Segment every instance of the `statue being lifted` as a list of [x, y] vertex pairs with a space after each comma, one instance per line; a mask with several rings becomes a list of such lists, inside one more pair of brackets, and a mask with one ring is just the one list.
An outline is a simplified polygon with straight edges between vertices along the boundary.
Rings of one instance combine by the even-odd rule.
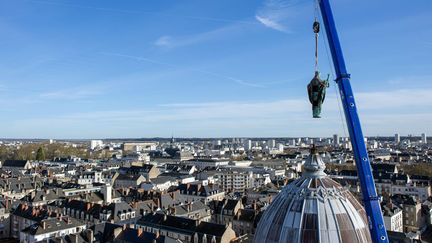
[[326, 80], [322, 80], [320, 77], [320, 73], [316, 70], [315, 75], [308, 85], [307, 87], [309, 99], [310, 103], [312, 104], [313, 118], [321, 118], [320, 113], [321, 115], [321, 107], [324, 101], [326, 93], [326, 88], [329, 87], [329, 75], [328, 75]]

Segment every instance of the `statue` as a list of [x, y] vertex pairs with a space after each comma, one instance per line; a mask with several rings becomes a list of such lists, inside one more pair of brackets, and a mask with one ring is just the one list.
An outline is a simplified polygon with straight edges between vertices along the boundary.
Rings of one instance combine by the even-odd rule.
[[329, 74], [326, 80], [321, 80], [320, 75], [319, 77], [320, 74], [317, 70], [314, 77], [310, 82], [307, 87], [309, 99], [312, 105], [313, 114], [313, 118], [320, 118], [321, 110], [322, 103], [324, 102], [326, 92], [326, 88], [329, 87]]

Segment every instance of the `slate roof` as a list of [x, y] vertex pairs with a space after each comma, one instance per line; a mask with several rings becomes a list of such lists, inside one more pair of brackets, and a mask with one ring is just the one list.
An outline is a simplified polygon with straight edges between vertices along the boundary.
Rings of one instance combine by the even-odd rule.
[[13, 215], [17, 216], [34, 221], [39, 222], [43, 220], [44, 219], [48, 218], [48, 211], [44, 208], [38, 208], [30, 206], [23, 204], [19, 204], [12, 213]]
[[205, 197], [218, 193], [222, 192], [222, 191], [219, 186], [215, 185], [209, 185], [203, 186], [200, 184], [182, 184], [178, 186], [178, 188], [181, 194], [194, 195], [198, 196]]
[[396, 164], [380, 163], [371, 163], [372, 171], [375, 172], [392, 173], [396, 170]]
[[28, 160], [6, 160], [2, 163], [2, 167], [15, 167], [24, 168], [25, 166], [28, 162]]
[[[71, 217], [63, 217], [63, 219], [61, 220], [54, 218], [45, 219], [22, 230], [22, 231], [31, 235], [39, 235], [57, 231], [66, 229], [73, 228], [86, 225], [85, 224], [85, 223], [79, 221]], [[45, 224], [45, 227], [42, 226]]]
[[51, 201], [56, 200], [62, 197], [64, 197], [64, 194], [62, 190], [60, 189], [54, 189], [52, 190], [37, 190], [30, 194], [26, 196], [23, 200], [29, 202], [36, 203], [36, 202]]
[[106, 222], [104, 222], [102, 223], [93, 225], [90, 229], [93, 231], [93, 234], [95, 238], [95, 242], [100, 242], [100, 243], [104, 242], [108, 242], [111, 240], [113, 240], [114, 229], [123, 227], [119, 225]]
[[160, 214], [156, 213], [157, 214], [149, 214], [144, 216], [136, 222], [139, 225], [143, 225], [167, 230], [192, 235], [196, 232], [203, 234], [212, 235], [218, 237], [222, 237], [228, 227], [225, 225], [203, 222], [200, 223], [196, 220], [186, 218], [167, 215]]
[[144, 164], [141, 166], [132, 166], [128, 168], [123, 167], [120, 169], [126, 170], [126, 173], [131, 174], [146, 174], [150, 172], [153, 169], [154, 165], [148, 164]]
[[195, 201], [197, 202], [192, 202], [186, 205], [179, 205], [174, 207], [176, 217], [177, 216], [185, 216], [189, 214], [187, 213], [198, 213], [202, 212], [203, 213], [199, 216], [205, 216], [210, 210], [210, 208], [202, 202], [200, 201]]
[[160, 235], [156, 238], [156, 234], [148, 232], [143, 231], [140, 236], [139, 234], [138, 236], [138, 229], [127, 228], [124, 230], [116, 237], [115, 242], [132, 243], [164, 243], [165, 241], [165, 236]]
[[1, 178], [0, 181], [0, 188], [2, 188], [6, 191], [13, 191], [17, 192], [23, 190], [21, 189], [28, 190], [42, 187], [43, 183], [39, 178], [27, 177], [23, 177], [16, 178], [18, 177], [12, 178]]
[[38, 243], [87, 243], [83, 237], [78, 233], [74, 234], [66, 235], [65, 236], [53, 238], [46, 240], [35, 242]]
[[136, 181], [141, 177], [143, 176], [139, 174], [130, 175], [132, 174], [119, 174], [119, 176], [115, 179], [118, 181], [122, 180], [129, 181]]

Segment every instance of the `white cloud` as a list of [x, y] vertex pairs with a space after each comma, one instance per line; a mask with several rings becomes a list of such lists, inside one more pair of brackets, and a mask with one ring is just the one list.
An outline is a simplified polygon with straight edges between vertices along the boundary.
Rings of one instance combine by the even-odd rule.
[[272, 29], [282, 32], [291, 32], [287, 25], [291, 24], [293, 18], [295, 14], [294, 13], [299, 10], [293, 8], [299, 2], [296, 0], [265, 0], [262, 7], [258, 9], [255, 16], [256, 20], [265, 26]]
[[103, 94], [101, 90], [102, 89], [94, 87], [96, 88], [75, 88], [60, 90], [44, 92], [39, 94], [39, 97], [45, 99], [62, 99], [67, 100], [82, 99], [91, 97]]
[[247, 25], [240, 23], [232, 23], [227, 25], [211, 30], [184, 36], [175, 36], [165, 35], [161, 36], [154, 41], [154, 45], [160, 47], [168, 47], [172, 48], [181, 47], [198, 44], [205, 42], [228, 39], [228, 38], [232, 38], [238, 35], [241, 35], [241, 31], [250, 28], [252, 25], [251, 24]]
[[267, 27], [283, 32], [285, 32], [287, 31], [286, 27], [277, 22], [275, 21], [277, 20], [273, 20], [267, 17], [264, 17], [257, 15], [254, 17], [261, 23]]
[[154, 43], [156, 46], [165, 47], [170, 47], [172, 44], [172, 38], [169, 36], [162, 36], [158, 38]]

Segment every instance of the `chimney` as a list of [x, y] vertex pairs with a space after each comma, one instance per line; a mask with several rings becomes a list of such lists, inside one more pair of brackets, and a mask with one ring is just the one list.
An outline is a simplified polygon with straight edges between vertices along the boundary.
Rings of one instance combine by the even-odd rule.
[[71, 241], [76, 243], [79, 242], [78, 239], [78, 233], [74, 234], [71, 235], [71, 239], [73, 239], [73, 241]]
[[91, 207], [91, 204], [88, 202], [86, 202], [86, 211], [89, 211]]
[[137, 234], [139, 238], [143, 233], [143, 230], [140, 226], [137, 230]]
[[114, 239], [118, 237], [119, 234], [120, 236], [120, 233], [124, 230], [120, 227], [116, 228], [115, 228], [113, 233], [114, 235]]
[[191, 212], [192, 210], [192, 203], [191, 201], [188, 205], [187, 203], [187, 208], [188, 212]]
[[242, 210], [240, 210], [242, 209], [238, 210], [236, 217], [238, 221], [241, 215], [242, 211]]
[[112, 186], [110, 185], [105, 185], [105, 187], [104, 185], [102, 189], [102, 193], [104, 196], [104, 203], [106, 204], [110, 204], [112, 201]]
[[86, 235], [87, 237], [88, 243], [93, 243], [94, 239], [93, 232], [91, 229], [89, 229], [86, 231]]

